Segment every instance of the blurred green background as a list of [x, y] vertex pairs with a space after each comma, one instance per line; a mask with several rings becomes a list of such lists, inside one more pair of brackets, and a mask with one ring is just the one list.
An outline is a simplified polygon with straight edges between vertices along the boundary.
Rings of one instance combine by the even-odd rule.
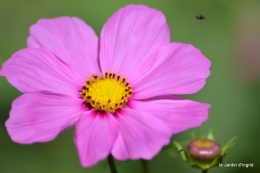
[[[208, 172], [213, 173], [221, 172], [226, 173], [255, 173], [260, 171], [260, 137], [259, 133], [260, 127], [260, 87], [260, 0], [153, 0], [81, 0], [70, 1], [66, 0], [46, 0], [42, 1], [36, 0], [0, 0], [0, 64], [7, 60], [13, 53], [26, 46], [26, 41], [29, 27], [40, 18], [51, 18], [66, 15], [79, 17], [95, 29], [96, 33], [99, 34], [104, 23], [116, 10], [128, 4], [144, 4], [162, 11], [166, 16], [171, 32], [171, 41], [190, 43], [197, 47], [212, 61], [211, 74], [205, 87], [197, 94], [185, 97], [203, 102], [207, 102], [212, 104], [207, 122], [202, 125], [201, 132], [206, 134], [209, 128], [213, 128], [218, 142], [223, 145], [233, 136], [238, 135], [238, 144], [230, 150], [224, 162], [229, 163], [254, 163], [254, 168], [214, 168]], [[4, 124], [8, 116], [12, 101], [21, 94], [2, 77], [0, 81], [0, 167], [0, 173], [82, 173], [86, 172], [93, 173], [110, 173], [106, 161], [101, 162], [92, 168], [84, 169], [80, 166], [72, 137], [74, 128], [63, 133], [54, 141], [47, 143], [28, 145], [20, 145], [11, 141], [6, 131]], [[199, 170], [193, 170], [178, 157], [172, 158], [162, 152], [150, 162], [151, 173], [161, 172], [166, 173], [199, 173]], [[141, 163], [137, 161], [128, 161], [126, 162], [118, 162], [118, 169], [120, 173], [141, 172]], [[190, 130], [174, 136], [174, 139], [185, 140], [190, 138]], [[197, 20], [196, 15], [202, 14], [207, 18], [204, 20]]]

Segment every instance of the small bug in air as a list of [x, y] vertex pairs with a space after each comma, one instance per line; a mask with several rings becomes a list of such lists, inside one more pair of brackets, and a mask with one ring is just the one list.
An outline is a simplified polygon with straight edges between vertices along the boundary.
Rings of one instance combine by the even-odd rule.
[[205, 16], [204, 16], [200, 14], [201, 15], [197, 15], [196, 18], [200, 20], [206, 19], [205, 18]]

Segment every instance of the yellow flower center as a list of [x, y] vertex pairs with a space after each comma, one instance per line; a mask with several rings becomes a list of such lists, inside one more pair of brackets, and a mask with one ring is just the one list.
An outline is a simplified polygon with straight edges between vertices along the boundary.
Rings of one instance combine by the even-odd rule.
[[87, 79], [85, 84], [83, 84], [83, 88], [81, 92], [80, 93], [82, 96], [83, 100], [93, 108], [98, 110], [102, 112], [106, 111], [107, 112], [113, 113], [118, 109], [124, 107], [128, 100], [131, 96], [133, 92], [131, 88], [130, 84], [126, 79], [125, 77], [122, 77], [118, 74], [117, 76], [115, 72], [110, 72], [110, 73], [106, 71], [104, 75], [103, 73], [100, 77], [98, 75], [94, 74], [92, 74], [90, 78]]
[[196, 140], [195, 143], [197, 147], [202, 148], [208, 148], [213, 146], [214, 144], [214, 142], [208, 139], [199, 139], [201, 140]]

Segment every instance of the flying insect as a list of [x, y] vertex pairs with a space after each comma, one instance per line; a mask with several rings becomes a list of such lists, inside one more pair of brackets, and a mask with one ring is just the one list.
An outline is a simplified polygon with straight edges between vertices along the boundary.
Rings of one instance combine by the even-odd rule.
[[200, 20], [204, 20], [205, 18], [205, 16], [204, 16], [200, 14], [201, 15], [197, 15], [196, 18]]

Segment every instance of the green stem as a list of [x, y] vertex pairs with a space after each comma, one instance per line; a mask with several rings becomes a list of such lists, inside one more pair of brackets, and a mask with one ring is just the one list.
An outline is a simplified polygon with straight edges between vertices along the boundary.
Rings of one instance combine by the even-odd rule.
[[110, 154], [107, 159], [108, 159], [108, 163], [110, 168], [111, 173], [118, 173], [115, 165], [113, 156]]
[[149, 173], [149, 167], [148, 163], [150, 163], [146, 160], [141, 160], [142, 163], [143, 173]]
[[203, 171], [202, 173], [208, 173], [208, 169], [204, 170]]

